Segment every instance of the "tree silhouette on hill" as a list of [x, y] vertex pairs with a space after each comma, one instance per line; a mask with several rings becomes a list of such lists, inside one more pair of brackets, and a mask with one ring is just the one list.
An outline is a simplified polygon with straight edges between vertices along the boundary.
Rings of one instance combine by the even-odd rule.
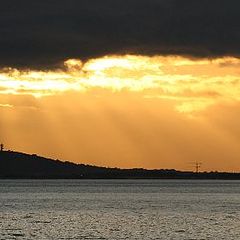
[[29, 154], [11, 151], [3, 151], [4, 146], [0, 145], [1, 150], [0, 153], [0, 178], [4, 179], [9, 178], [34, 178], [49, 179], [53, 178], [58, 179], [64, 178], [79, 179], [146, 179], [240, 179], [240, 173], [209, 172], [200, 172], [196, 173], [191, 171], [179, 171], [172, 169], [161, 169], [149, 170], [140, 168], [128, 169], [110, 168], [79, 164], [71, 163], [73, 162], [55, 160], [39, 156], [35, 154]]

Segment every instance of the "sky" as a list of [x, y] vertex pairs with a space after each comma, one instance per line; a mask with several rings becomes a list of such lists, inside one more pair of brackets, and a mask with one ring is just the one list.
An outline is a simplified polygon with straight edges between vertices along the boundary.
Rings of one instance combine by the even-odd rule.
[[64, 0], [39, 1], [21, 0], [0, 1], [0, 140], [8, 149], [32, 153], [52, 158], [108, 167], [193, 170], [195, 162], [202, 162], [201, 171], [240, 171], [240, 127], [238, 123], [240, 116], [240, 30], [239, 0], [213, 0], [209, 1], [175, 0]]

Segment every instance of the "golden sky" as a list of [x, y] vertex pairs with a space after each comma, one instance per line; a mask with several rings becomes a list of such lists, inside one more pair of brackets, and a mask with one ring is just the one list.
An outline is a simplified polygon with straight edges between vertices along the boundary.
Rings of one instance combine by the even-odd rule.
[[123, 55], [121, 56], [107, 56], [83, 62], [79, 59], [69, 59], [62, 64], [62, 68], [56, 70], [42, 71], [27, 69], [4, 68], [0, 70], [0, 124], [1, 140], [9, 149], [33, 153], [57, 159], [70, 160], [75, 162], [106, 166], [130, 168], [134, 167], [159, 168], [192, 169], [192, 163], [198, 161], [203, 163], [202, 170], [240, 171], [239, 161], [240, 157], [240, 128], [238, 122], [240, 118], [240, 59], [229, 57], [213, 59], [191, 59], [175, 56], [151, 56]]

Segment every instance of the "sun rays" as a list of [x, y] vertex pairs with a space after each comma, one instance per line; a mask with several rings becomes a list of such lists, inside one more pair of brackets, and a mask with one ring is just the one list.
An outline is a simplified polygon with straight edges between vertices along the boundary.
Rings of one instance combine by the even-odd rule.
[[[3, 141], [8, 145], [23, 151], [36, 152], [42, 155], [105, 166], [163, 168], [174, 168], [185, 169], [185, 162], [205, 159], [208, 163], [208, 169], [212, 169], [218, 160], [222, 169], [238, 169], [237, 165], [240, 152], [238, 145], [240, 134], [237, 126], [240, 92], [239, 70], [240, 60], [233, 58], [205, 59], [201, 60], [191, 59], [175, 56], [164, 57], [160, 56], [148, 56], [126, 55], [122, 56], [107, 56], [83, 62], [79, 59], [67, 59], [60, 68], [52, 70], [39, 70], [6, 68], [0, 70], [0, 124]], [[231, 158], [231, 164], [226, 160]]]
[[101, 89], [113, 92], [125, 91], [136, 92], [146, 98], [161, 98], [175, 101], [176, 105], [176, 110], [188, 113], [202, 110], [220, 100], [222, 101], [239, 100], [240, 93], [239, 86], [240, 85], [238, 68], [240, 61], [235, 58], [223, 58], [212, 60], [193, 60], [181, 57], [168, 57], [156, 56], [150, 57], [144, 56], [127, 55], [123, 56], [108, 56], [96, 59], [92, 59], [84, 63], [78, 59], [69, 59], [64, 62], [65, 67], [50, 71], [24, 70], [8, 68], [2, 69], [0, 73], [0, 94], [13, 94], [17, 95], [26, 94], [36, 97], [59, 94], [70, 91], [80, 92], [78, 93], [89, 92], [95, 89], [95, 94], [101, 95]]

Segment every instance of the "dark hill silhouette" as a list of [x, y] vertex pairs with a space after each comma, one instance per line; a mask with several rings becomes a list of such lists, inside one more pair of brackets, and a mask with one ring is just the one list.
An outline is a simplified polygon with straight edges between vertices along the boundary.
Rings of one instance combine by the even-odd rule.
[[0, 151], [0, 178], [4, 179], [11, 178], [75, 178], [79, 179], [102, 178], [108, 179], [137, 178], [162, 179], [240, 179], [240, 173], [222, 173], [214, 172], [206, 173], [208, 172], [200, 173], [177, 171], [173, 169], [167, 170], [159, 170], [131, 169], [107, 168], [81, 164], [76, 164], [69, 162], [65, 162], [42, 157], [35, 155], [36, 154], [31, 155], [23, 153], [11, 151]]

